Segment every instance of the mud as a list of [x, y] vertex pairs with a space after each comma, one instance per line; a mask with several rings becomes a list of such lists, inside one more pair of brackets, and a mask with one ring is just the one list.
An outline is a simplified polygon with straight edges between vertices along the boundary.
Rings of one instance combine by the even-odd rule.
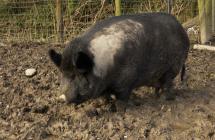
[[[60, 51], [63, 49], [63, 46], [56, 46], [44, 44], [32, 43], [26, 44], [15, 44], [4, 46], [0, 46], [0, 139], [67, 139], [78, 140], [82, 139], [91, 140], [122, 140], [126, 139], [131, 140], [143, 139], [158, 140], [168, 140], [187, 139], [192, 140], [215, 139], [215, 52], [194, 50], [190, 49], [189, 57], [187, 63], [187, 86], [181, 86], [179, 81], [176, 79], [176, 89], [177, 95], [175, 101], [165, 101], [163, 97], [157, 99], [150, 88], [141, 88], [135, 91], [130, 100], [134, 104], [128, 106], [126, 112], [117, 112], [102, 98], [91, 100], [78, 106], [68, 105], [56, 99], [60, 96], [59, 90], [58, 71], [55, 67], [49, 60], [47, 54], [48, 48], [54, 48]], [[25, 70], [29, 68], [36, 68], [37, 74], [30, 78], [25, 76]]]

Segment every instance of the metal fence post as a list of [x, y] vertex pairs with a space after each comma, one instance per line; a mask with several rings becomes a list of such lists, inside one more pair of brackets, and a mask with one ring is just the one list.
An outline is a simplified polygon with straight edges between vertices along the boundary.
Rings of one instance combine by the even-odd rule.
[[57, 39], [58, 43], [63, 43], [64, 39], [63, 38], [64, 30], [63, 32], [64, 28], [63, 30], [64, 26], [63, 23], [63, 19], [62, 4], [62, 0], [56, 0], [56, 16], [57, 26], [56, 24], [57, 28]]
[[121, 14], [121, 0], [115, 0], [115, 16], [120, 16]]

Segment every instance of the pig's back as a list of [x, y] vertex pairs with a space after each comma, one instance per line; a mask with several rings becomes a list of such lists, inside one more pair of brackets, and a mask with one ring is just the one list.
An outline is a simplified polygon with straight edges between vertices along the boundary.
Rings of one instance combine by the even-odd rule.
[[169, 67], [175, 63], [178, 63], [178, 65], [182, 65], [185, 60], [189, 46], [189, 41], [185, 32], [182, 27], [174, 17], [170, 15], [162, 13], [150, 13], [146, 14], [141, 14], [130, 16], [113, 17], [100, 22], [94, 26], [87, 32], [83, 36], [89, 43], [89, 49], [94, 56], [94, 61], [95, 65], [93, 69], [94, 74], [100, 77], [104, 77], [116, 74], [117, 76], [124, 75], [124, 77], [129, 76], [144, 76], [146, 80], [152, 78], [152, 75], [158, 75], [164, 71], [166, 67]]

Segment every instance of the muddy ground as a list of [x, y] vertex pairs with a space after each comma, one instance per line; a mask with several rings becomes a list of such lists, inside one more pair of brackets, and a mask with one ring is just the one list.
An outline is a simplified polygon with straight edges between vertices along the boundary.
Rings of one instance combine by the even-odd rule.
[[[125, 113], [119, 112], [115, 112], [111, 109], [110, 104], [106, 103], [103, 98], [92, 100], [78, 106], [69, 105], [57, 100], [59, 93], [58, 71], [55, 67], [49, 60], [47, 53], [48, 49], [52, 47], [62, 51], [63, 47], [49, 45], [28, 43], [27, 45], [16, 44], [4, 46], [0, 46], [0, 139], [67, 139], [78, 140], [82, 139], [87, 140], [121, 140], [125, 139], [134, 140], [141, 139], [159, 140], [184, 139], [194, 140], [215, 139], [215, 52], [191, 50], [189, 54], [189, 58], [187, 62], [187, 73], [188, 77], [187, 81], [188, 87], [181, 87], [176, 79], [177, 96], [175, 101], [166, 101], [162, 98], [156, 99], [150, 88], [142, 88], [138, 90], [132, 95], [131, 100], [136, 105], [128, 106]], [[37, 74], [30, 78], [25, 76], [25, 70], [28, 68], [37, 68]]]

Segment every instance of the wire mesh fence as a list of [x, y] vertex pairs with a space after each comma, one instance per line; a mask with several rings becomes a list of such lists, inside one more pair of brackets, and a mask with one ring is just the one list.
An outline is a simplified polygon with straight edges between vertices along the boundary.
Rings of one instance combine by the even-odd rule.
[[[0, 41], [5, 42], [5, 41], [22, 42], [34, 41], [55, 42], [57, 41], [56, 2], [55, 0], [1, 0], [0, 5]], [[68, 40], [76, 36], [85, 30], [91, 25], [98, 21], [109, 17], [114, 16], [115, 9], [115, 5], [114, 0], [62, 0], [62, 6], [64, 34], [64, 41]], [[122, 15], [138, 13], [149, 12], [167, 12], [167, 0], [121, 0]], [[197, 0], [173, 0], [172, 14], [176, 16], [182, 23], [196, 16], [198, 12]]]

